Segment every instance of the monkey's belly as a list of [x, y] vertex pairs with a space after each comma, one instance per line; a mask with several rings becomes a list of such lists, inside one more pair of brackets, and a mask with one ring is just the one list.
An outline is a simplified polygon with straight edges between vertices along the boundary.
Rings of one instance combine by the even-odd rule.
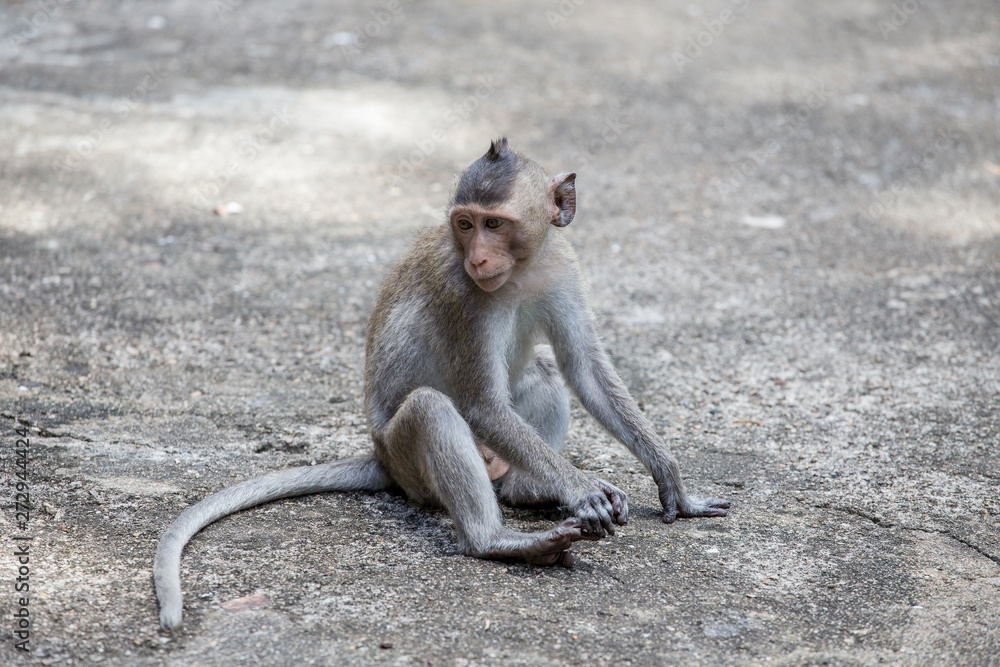
[[490, 449], [482, 445], [477, 445], [480, 455], [484, 462], [490, 480], [495, 481], [507, 473], [510, 468], [510, 464], [498, 456]]

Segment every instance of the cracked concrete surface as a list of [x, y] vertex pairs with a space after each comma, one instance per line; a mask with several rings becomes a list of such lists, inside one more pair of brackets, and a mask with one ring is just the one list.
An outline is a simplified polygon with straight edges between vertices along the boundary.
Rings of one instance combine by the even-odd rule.
[[[0, 7], [0, 576], [0, 662], [7, 664], [525, 664], [999, 664], [1000, 503], [997, 499], [1000, 419], [1000, 10], [989, 1], [798, 3], [776, 0], [641, 3], [247, 2], [11, 2]], [[278, 502], [229, 517], [196, 536], [184, 553], [185, 626], [173, 635], [159, 631], [150, 573], [157, 538], [182, 508], [231, 483], [277, 469], [353, 455], [369, 448], [361, 397], [365, 322], [379, 281], [421, 225], [440, 224], [454, 175], [501, 133], [551, 171], [578, 171], [580, 213], [565, 232], [579, 251], [606, 346], [635, 397], [677, 454], [690, 490], [735, 500], [729, 518], [661, 524], [653, 485], [643, 469], [575, 404], [565, 456], [629, 492], [632, 520], [613, 539], [576, 546], [577, 566], [569, 571], [470, 560], [457, 553], [450, 520], [391, 495], [335, 494]], [[31, 535], [30, 655], [14, 650], [14, 536]], [[22, 532], [15, 509], [18, 427], [30, 434], [31, 520]], [[542, 530], [562, 513], [504, 510], [511, 525]], [[215, 216], [230, 201], [241, 210]]]

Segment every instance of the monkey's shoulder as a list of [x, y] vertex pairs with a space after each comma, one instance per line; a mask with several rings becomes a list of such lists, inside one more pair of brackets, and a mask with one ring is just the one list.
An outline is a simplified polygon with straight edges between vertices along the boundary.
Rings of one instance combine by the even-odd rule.
[[461, 268], [460, 262], [456, 260], [454, 244], [447, 226], [441, 225], [418, 230], [416, 237], [407, 250], [398, 260], [382, 285], [395, 289], [405, 289], [410, 286], [437, 284], [447, 280], [454, 267]]
[[372, 314], [370, 328], [380, 329], [390, 318], [398, 324], [400, 320], [412, 321], [423, 320], [422, 326], [441, 320], [452, 322], [467, 319], [472, 312], [471, 303], [474, 299], [470, 283], [455, 252], [447, 225], [420, 230], [409, 248], [397, 261], [386, 276], [378, 293]]

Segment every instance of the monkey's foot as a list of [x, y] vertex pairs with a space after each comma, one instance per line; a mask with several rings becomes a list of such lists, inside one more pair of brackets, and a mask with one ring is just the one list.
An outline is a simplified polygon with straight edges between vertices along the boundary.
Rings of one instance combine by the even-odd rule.
[[506, 529], [487, 549], [471, 555], [481, 558], [501, 560], [506, 559], [515, 559], [538, 565], [560, 565], [564, 567], [572, 567], [574, 560], [568, 550], [573, 542], [581, 540], [596, 540], [600, 537], [583, 534], [582, 522], [576, 518], [571, 518], [549, 531], [538, 533], [524, 533]]
[[728, 510], [731, 505], [731, 501], [722, 499], [690, 497], [690, 495], [683, 504], [677, 507], [665, 509], [662, 520], [666, 523], [672, 523], [678, 518], [715, 517], [724, 517], [728, 515]]

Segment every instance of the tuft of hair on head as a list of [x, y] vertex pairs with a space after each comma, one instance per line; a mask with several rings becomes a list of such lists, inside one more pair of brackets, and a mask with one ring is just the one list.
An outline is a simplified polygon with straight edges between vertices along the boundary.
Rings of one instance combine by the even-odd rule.
[[511, 194], [522, 160], [509, 146], [507, 138], [504, 136], [492, 141], [486, 153], [462, 172], [451, 205], [476, 204], [484, 206], [495, 206], [507, 200]]
[[512, 153], [508, 145], [508, 140], [506, 136], [502, 136], [499, 138], [491, 141], [490, 147], [485, 155], [485, 157], [491, 160], [496, 160], [501, 158], [504, 152]]

